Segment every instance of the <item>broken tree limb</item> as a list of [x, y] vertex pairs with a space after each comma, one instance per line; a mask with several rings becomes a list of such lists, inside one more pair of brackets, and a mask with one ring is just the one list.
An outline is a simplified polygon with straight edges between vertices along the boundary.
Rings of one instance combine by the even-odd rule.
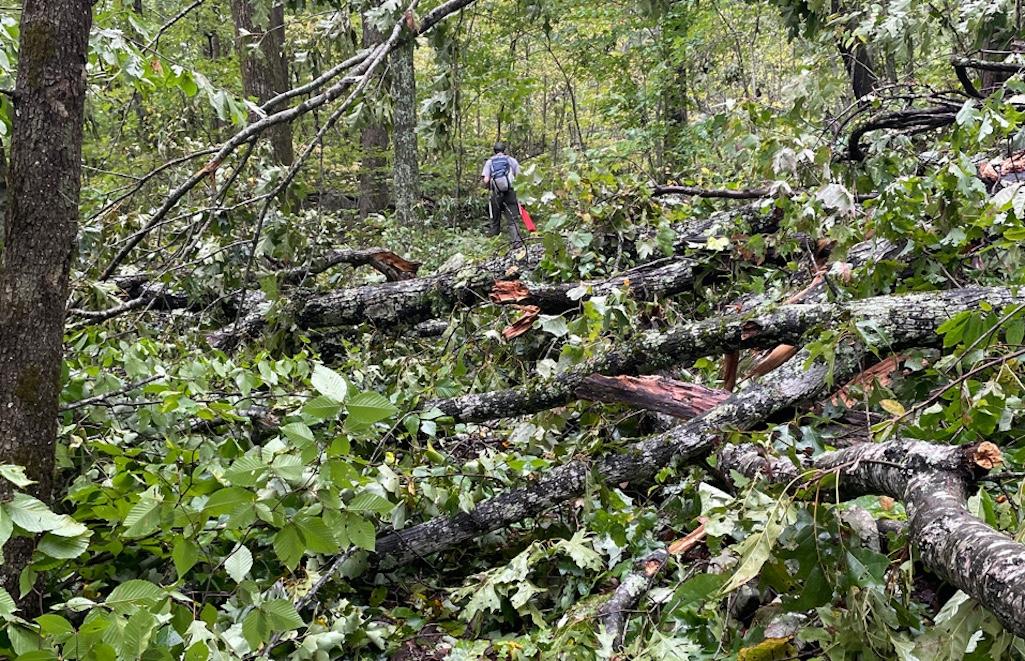
[[[824, 473], [836, 473], [841, 493], [850, 496], [869, 494], [887, 496], [904, 501], [908, 511], [910, 540], [918, 548], [921, 561], [943, 579], [971, 596], [995, 615], [1008, 630], [1016, 635], [1025, 635], [1025, 547], [971, 515], [965, 505], [977, 479], [1000, 463], [1000, 450], [989, 441], [970, 446], [944, 446], [916, 440], [899, 439], [880, 443], [863, 443], [817, 457], [811, 467]], [[783, 460], [774, 460], [776, 466], [768, 477], [775, 481], [796, 473], [797, 469], [791, 464], [789, 475], [778, 466]], [[764, 467], [752, 461], [736, 468], [750, 476], [764, 473]], [[727, 461], [720, 452], [721, 465]]]
[[660, 376], [617, 376], [611, 377], [595, 374], [585, 378], [573, 393], [581, 399], [611, 403], [622, 403], [667, 414], [682, 419], [689, 419], [706, 412], [728, 399], [730, 393], [722, 390], [716, 390]]
[[[674, 327], [665, 332], [647, 332], [551, 378], [535, 380], [513, 388], [426, 402], [425, 410], [435, 407], [461, 421], [472, 422], [529, 414], [567, 404], [575, 399], [575, 391], [587, 377], [596, 374], [611, 376], [646, 374], [704, 356], [747, 348], [774, 346], [780, 343], [797, 344], [805, 332], [819, 325], [839, 323], [850, 320], [875, 322], [882, 328], [893, 328], [892, 337], [899, 343], [918, 338], [923, 345], [936, 344], [935, 328], [952, 315], [964, 310], [976, 308], [983, 300], [999, 307], [1025, 298], [1005, 288], [966, 288], [956, 290], [874, 298], [842, 304], [804, 304], [784, 305], [759, 315], [719, 317]], [[902, 319], [905, 326], [893, 324]]]
[[335, 251], [313, 261], [307, 266], [285, 269], [259, 275], [256, 277], [277, 276], [284, 284], [295, 284], [307, 278], [324, 272], [340, 264], [347, 264], [354, 267], [368, 265], [384, 275], [389, 282], [412, 279], [416, 276], [421, 265], [415, 262], [411, 262], [385, 249], [376, 247], [367, 249], [348, 249]]
[[652, 586], [656, 578], [668, 561], [669, 555], [663, 548], [650, 553], [636, 562], [634, 570], [625, 577], [609, 599], [599, 608], [598, 617], [606, 632], [614, 634], [613, 648], [618, 649], [623, 646], [628, 614], [634, 608], [641, 598]]
[[695, 197], [742, 200], [764, 199], [780, 195], [785, 196], [789, 194], [789, 187], [781, 186], [777, 189], [768, 187], [753, 189], [709, 189], [689, 186], [669, 185], [662, 186], [655, 186], [651, 196], [658, 197], [668, 195], [679, 195]]
[[489, 295], [490, 300], [497, 304], [515, 303], [536, 306], [544, 313], [559, 313], [579, 306], [582, 301], [594, 296], [605, 296], [622, 289], [627, 289], [631, 296], [639, 300], [649, 300], [658, 296], [669, 296], [691, 289], [695, 278], [695, 261], [687, 258], [674, 258], [645, 264], [608, 279], [555, 284], [536, 284], [523, 281], [497, 281]]
[[[473, 264], [448, 272], [396, 282], [343, 289], [307, 299], [295, 312], [296, 327], [307, 330], [372, 323], [387, 327], [416, 323], [456, 307], [478, 305], [487, 301], [496, 281], [517, 279], [524, 273], [534, 269], [543, 255], [543, 246], [531, 245], [525, 251], [517, 250], [509, 255]], [[775, 229], [780, 215], [772, 210], [766, 211], [759, 205], [750, 205], [739, 209], [715, 214], [675, 226], [675, 250], [681, 251], [698, 242], [733, 231], [741, 225], [752, 231]], [[683, 259], [661, 264], [663, 268], [642, 267], [634, 273], [641, 289], [678, 291], [687, 287], [694, 279]], [[225, 328], [213, 334], [220, 348], [228, 348], [263, 329], [260, 309], [250, 308], [237, 326], [246, 332]], [[576, 304], [565, 293], [581, 284], [576, 282], [568, 285], [554, 285], [544, 289], [552, 306], [572, 307]], [[605, 292], [628, 283], [629, 273], [604, 282]]]

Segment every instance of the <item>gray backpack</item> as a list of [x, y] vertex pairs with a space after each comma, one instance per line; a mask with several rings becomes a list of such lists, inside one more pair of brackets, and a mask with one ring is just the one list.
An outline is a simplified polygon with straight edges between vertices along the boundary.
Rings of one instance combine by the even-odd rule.
[[511, 188], [511, 166], [509, 157], [503, 154], [498, 154], [491, 159], [491, 184], [496, 190], [504, 192]]

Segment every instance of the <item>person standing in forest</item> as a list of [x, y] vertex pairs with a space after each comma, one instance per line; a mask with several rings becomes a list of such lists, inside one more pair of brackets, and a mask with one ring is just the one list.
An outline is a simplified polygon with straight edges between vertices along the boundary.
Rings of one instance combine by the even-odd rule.
[[491, 235], [499, 235], [501, 227], [501, 217], [504, 212], [508, 220], [508, 232], [513, 248], [518, 249], [523, 245], [518, 226], [519, 206], [513, 184], [515, 178], [519, 173], [519, 162], [514, 158], [506, 154], [506, 145], [498, 141], [493, 148], [494, 155], [485, 162], [482, 173], [483, 184], [489, 187], [490, 192], [489, 211]]

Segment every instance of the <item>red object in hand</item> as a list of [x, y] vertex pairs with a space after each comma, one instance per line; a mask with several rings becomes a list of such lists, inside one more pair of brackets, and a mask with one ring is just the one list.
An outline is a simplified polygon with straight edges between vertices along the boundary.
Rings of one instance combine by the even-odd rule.
[[528, 232], [532, 232], [536, 231], [536, 227], [525, 207], [521, 205], [519, 206], [520, 214], [521, 218]]

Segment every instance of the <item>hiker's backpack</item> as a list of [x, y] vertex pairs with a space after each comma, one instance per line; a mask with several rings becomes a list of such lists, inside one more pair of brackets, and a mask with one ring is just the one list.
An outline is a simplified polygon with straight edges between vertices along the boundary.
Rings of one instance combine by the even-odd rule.
[[498, 154], [493, 157], [491, 161], [491, 181], [494, 188], [500, 191], [508, 191], [511, 187], [511, 180], [510, 173], [511, 167], [509, 157], [503, 154]]

